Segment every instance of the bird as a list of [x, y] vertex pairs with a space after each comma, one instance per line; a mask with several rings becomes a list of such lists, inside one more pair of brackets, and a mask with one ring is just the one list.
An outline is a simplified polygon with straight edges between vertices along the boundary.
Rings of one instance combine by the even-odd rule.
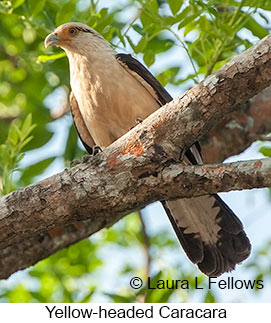
[[[127, 132], [136, 125], [137, 120], [143, 120], [155, 111], [173, 99], [167, 91], [146, 67], [130, 54], [117, 53], [99, 33], [87, 25], [79, 22], [69, 22], [59, 26], [45, 38], [45, 47], [52, 46], [57, 46], [65, 51], [69, 62], [71, 94], [70, 99], [71, 112], [78, 135], [88, 153], [93, 154], [93, 147], [104, 149]], [[249, 256], [251, 251], [251, 245], [240, 220], [223, 200], [216, 194], [180, 199], [169, 201], [161, 201], [166, 213], [180, 243], [191, 262], [197, 265], [200, 271], [210, 277], [217, 277], [224, 273], [232, 270]], [[186, 151], [182, 162], [187, 165], [203, 163], [200, 150], [200, 146], [197, 141]]]

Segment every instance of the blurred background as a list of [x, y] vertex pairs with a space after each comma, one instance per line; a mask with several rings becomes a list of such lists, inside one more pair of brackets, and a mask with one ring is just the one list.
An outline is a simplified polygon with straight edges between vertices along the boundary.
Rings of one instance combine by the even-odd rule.
[[[79, 159], [86, 153], [77, 136], [69, 110], [69, 71], [67, 58], [61, 49], [44, 48], [43, 40], [56, 26], [69, 21], [81, 21], [94, 28], [106, 38], [117, 52], [131, 53], [147, 66], [172, 95], [176, 97], [195, 85], [227, 62], [234, 56], [250, 47], [268, 34], [271, 26], [271, 1], [257, 0], [190, 1], [182, 0], [59, 0], [22, 0], [0, 1], [0, 195], [4, 195], [18, 188], [40, 180], [61, 171], [70, 164], [70, 160]], [[235, 279], [263, 279], [265, 288], [258, 290], [220, 290], [216, 288], [208, 290], [206, 277], [188, 260], [178, 243], [161, 206], [158, 202], [147, 207], [139, 213], [130, 214], [110, 228], [102, 230], [89, 238], [57, 253], [30, 268], [12, 275], [8, 280], [0, 281], [0, 302], [267, 302], [271, 301], [271, 197], [269, 189], [263, 189], [220, 194], [241, 219], [253, 246], [251, 256], [232, 273], [223, 275], [221, 280], [233, 275]], [[242, 110], [225, 120], [202, 140], [204, 159], [208, 162], [228, 161], [271, 157], [271, 146], [270, 137], [266, 136], [271, 130], [271, 93], [267, 90], [246, 104]], [[194, 276], [198, 276], [204, 290], [147, 290], [143, 287], [137, 291], [130, 288], [129, 281], [134, 275], [145, 279], [149, 274], [154, 284], [158, 279], [185, 279], [192, 281]]]

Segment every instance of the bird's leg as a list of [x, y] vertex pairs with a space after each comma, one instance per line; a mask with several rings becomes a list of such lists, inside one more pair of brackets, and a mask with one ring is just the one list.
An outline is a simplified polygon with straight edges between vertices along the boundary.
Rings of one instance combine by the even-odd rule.
[[139, 118], [136, 118], [136, 124], [139, 124], [143, 122], [143, 119]]
[[93, 156], [96, 156], [99, 152], [103, 152], [102, 151], [101, 147], [100, 147], [96, 145], [93, 147]]
[[96, 145], [92, 147], [92, 154], [82, 156], [82, 162], [84, 163], [88, 162], [91, 158], [95, 156], [100, 152], [102, 152], [102, 149], [98, 146]]
[[96, 145], [92, 147], [92, 153], [91, 153], [88, 155], [83, 155], [81, 160], [72, 160], [70, 163], [70, 168], [71, 168], [81, 163], [81, 162], [86, 163], [93, 157], [97, 155], [98, 153], [102, 151], [102, 149], [98, 146]]
[[136, 121], [136, 125], [132, 127], [129, 129], [131, 130], [137, 125], [142, 123], [143, 121], [144, 120], [140, 118], [136, 118], [135, 123]]
[[73, 160], [71, 161], [70, 162], [70, 168], [71, 168], [81, 163], [81, 161], [79, 160]]

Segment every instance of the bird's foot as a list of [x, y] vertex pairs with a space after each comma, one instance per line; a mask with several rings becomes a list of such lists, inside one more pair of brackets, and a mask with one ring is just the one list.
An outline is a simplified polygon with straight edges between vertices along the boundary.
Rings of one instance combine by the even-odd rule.
[[102, 150], [98, 145], [97, 147], [96, 145], [92, 147], [92, 154], [82, 156], [82, 161], [83, 163], [87, 163], [91, 158], [95, 156], [100, 152], [102, 152]]
[[82, 160], [72, 160], [70, 163], [70, 168], [71, 168], [81, 163], [81, 162], [83, 163], [87, 163], [91, 158], [95, 156], [100, 152], [103, 150], [98, 146], [97, 147], [96, 145], [92, 147], [92, 153], [88, 155], [83, 155], [81, 159]]
[[82, 159], [82, 163], [86, 163], [94, 156], [92, 155], [83, 155], [81, 161]]
[[137, 125], [142, 123], [143, 121], [144, 120], [140, 118], [136, 118], [135, 123], [136, 121], [136, 125], [132, 127], [129, 129], [131, 130]]
[[136, 124], [139, 124], [143, 122], [143, 119], [139, 118], [136, 118]]
[[70, 168], [71, 168], [81, 163], [81, 161], [79, 160], [72, 160], [70, 163]]
[[100, 152], [102, 152], [102, 151], [101, 147], [100, 147], [96, 145], [94, 146], [93, 147], [93, 151], [92, 155], [95, 156]]

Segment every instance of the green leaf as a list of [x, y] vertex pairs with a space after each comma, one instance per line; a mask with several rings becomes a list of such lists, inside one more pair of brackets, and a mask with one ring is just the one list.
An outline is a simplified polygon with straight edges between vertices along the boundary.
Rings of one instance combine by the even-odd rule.
[[50, 55], [42, 55], [38, 56], [37, 63], [45, 63], [45, 62], [57, 60], [66, 56], [66, 53], [65, 52], [61, 52], [56, 54]]
[[179, 22], [180, 22], [184, 19], [190, 14], [192, 10], [191, 6], [189, 6], [185, 8], [181, 13], [176, 16], [176, 23]]
[[184, 31], [184, 36], [186, 36], [192, 31], [198, 28], [197, 27], [193, 22], [188, 24], [187, 24]]
[[26, 118], [23, 123], [21, 127], [21, 136], [23, 139], [26, 138], [35, 127], [37, 125], [32, 125], [32, 115], [30, 112]]
[[271, 6], [270, 4], [270, 0], [263, 0], [253, 1], [253, 2], [250, 0], [243, 0], [243, 6], [246, 6], [251, 7], [255, 5], [256, 6], [259, 8], [270, 11]]
[[198, 19], [200, 20], [198, 21], [201, 32], [203, 32], [208, 33], [210, 29], [210, 21], [208, 20], [206, 16], [202, 16]]
[[120, 41], [125, 48], [126, 44], [126, 43], [124, 38], [120, 29], [116, 29], [116, 32], [118, 37]]
[[209, 13], [213, 14], [216, 18], [218, 15], [218, 13], [215, 8], [211, 7], [208, 7], [208, 9]]
[[168, 289], [164, 291], [162, 292], [164, 293], [159, 293], [157, 298], [155, 300], [156, 303], [168, 303], [171, 296], [175, 291], [174, 289]]
[[150, 9], [151, 9], [153, 13], [157, 13], [159, 8], [157, 0], [148, 0], [148, 4], [150, 5]]
[[61, 8], [57, 13], [56, 18], [56, 25], [60, 25], [69, 21], [74, 13], [75, 9], [75, 5], [76, 5], [75, 1], [69, 1], [63, 6]]
[[28, 137], [24, 140], [22, 142], [20, 146], [20, 150], [22, 150], [33, 138], [33, 136], [30, 136]]
[[247, 20], [247, 21], [244, 27], [250, 30], [256, 37], [263, 38], [268, 35], [268, 30], [266, 29], [258, 23], [251, 17]]
[[[95, 27], [96, 30], [102, 34], [106, 38], [107, 34], [106, 36], [107, 31], [113, 26], [111, 26], [113, 22], [113, 18], [112, 14], [109, 13], [109, 9], [107, 8], [102, 8], [97, 14], [97, 23]], [[108, 42], [110, 39], [107, 38]]]
[[144, 38], [143, 36], [135, 47], [134, 50], [136, 54], [139, 53], [143, 52], [145, 49], [148, 43], [148, 37], [145, 36]]
[[194, 20], [198, 17], [198, 14], [194, 14], [190, 16], [189, 16], [182, 21], [178, 26], [178, 29], [180, 29], [184, 27], [188, 24]]
[[167, 83], [174, 83], [175, 81], [176, 76], [178, 73], [180, 69], [180, 67], [173, 67], [171, 68], [166, 70], [158, 75], [157, 74], [157, 78], [159, 81], [163, 86], [167, 85]]
[[211, 291], [207, 291], [205, 295], [204, 302], [205, 303], [213, 303], [215, 302], [215, 298], [212, 292]]
[[143, 31], [142, 27], [138, 24], [134, 24], [133, 26], [132, 24], [132, 27], [135, 31], [141, 35], [145, 34], [143, 32]]
[[271, 157], [271, 147], [261, 147], [259, 151], [265, 156], [267, 157]]
[[5, 144], [2, 144], [0, 148], [0, 163], [3, 168], [3, 172], [1, 174], [0, 182], [2, 182], [1, 194], [6, 194], [13, 190], [15, 186], [12, 180], [12, 175], [18, 168], [19, 163], [25, 155], [22, 152], [23, 147], [30, 142], [33, 138], [33, 136], [29, 136], [30, 132], [34, 129], [35, 125], [32, 125], [32, 117], [30, 113], [26, 118], [22, 124], [19, 120], [15, 120], [11, 123], [7, 139], [6, 138]]
[[132, 48], [135, 52], [135, 48], [136, 46], [133, 42], [130, 37], [126, 35], [126, 39], [127, 39], [129, 44]]
[[93, 289], [79, 302], [84, 303], [89, 303], [92, 298], [93, 295], [95, 291], [95, 289]]
[[143, 57], [144, 61], [149, 68], [154, 62], [155, 60], [155, 55], [153, 51], [151, 50], [146, 50], [146, 52], [145, 52]]
[[43, 10], [44, 6], [45, 6], [46, 0], [29, 0], [29, 4], [31, 13], [32, 16], [36, 16], [39, 12]]
[[25, 153], [22, 153], [18, 156], [17, 160], [18, 164], [25, 156]]
[[183, 0], [168, 0], [168, 3], [171, 11], [174, 16], [180, 9], [183, 3]]
[[116, 303], [128, 303], [135, 302], [135, 297], [134, 295], [130, 296], [125, 296], [109, 293], [103, 293], [108, 296]]
[[158, 35], [150, 40], [147, 45], [147, 50], [150, 50], [157, 54], [165, 52], [170, 49], [174, 45], [174, 41], [172, 39], [168, 38], [164, 38], [160, 35]]
[[[256, 282], [262, 280], [263, 280], [264, 276], [262, 272], [261, 272], [259, 273], [258, 273], [257, 277], [255, 279]], [[261, 289], [257, 289], [256, 286], [257, 286], [255, 283], [254, 290], [255, 292], [259, 292], [260, 290]], [[260, 267], [259, 270], [261, 270]]]
[[[145, 301], [146, 303], [151, 302], [153, 302], [155, 299], [156, 293], [157, 295], [157, 290], [155, 289], [147, 289], [147, 293]], [[162, 279], [163, 274], [162, 273], [160, 270], [159, 272], [152, 277], [151, 276], [150, 282], [150, 286], [156, 286], [159, 280]], [[159, 290], [158, 291], [159, 293]]]
[[19, 283], [13, 290], [10, 290], [7, 294], [7, 296], [10, 302], [13, 303], [21, 302], [25, 303], [30, 302], [30, 301], [32, 298], [31, 294], [24, 285], [21, 284], [23, 283]]
[[15, 0], [12, 5], [12, 8], [15, 9], [21, 6], [25, 1], [26, 0]]
[[0, 147], [0, 161], [2, 165], [2, 167], [3, 167], [9, 163], [10, 159], [9, 150], [6, 144], [2, 144]]
[[10, 125], [8, 137], [8, 141], [13, 145], [11, 146], [16, 146], [18, 142], [19, 136], [18, 129], [17, 125], [16, 127], [14, 122]]
[[150, 15], [143, 10], [140, 16], [140, 20], [143, 26], [143, 27], [147, 27], [152, 23], [152, 19], [151, 19]]
[[[150, 25], [152, 29], [154, 25], [154, 24], [158, 24], [161, 18], [158, 13], [158, 8], [159, 8], [156, 0], [150, 0], [146, 2], [143, 8], [140, 16], [140, 20], [144, 28], [150, 28]], [[159, 26], [156, 26], [156, 28], [158, 27], [159, 29]]]

